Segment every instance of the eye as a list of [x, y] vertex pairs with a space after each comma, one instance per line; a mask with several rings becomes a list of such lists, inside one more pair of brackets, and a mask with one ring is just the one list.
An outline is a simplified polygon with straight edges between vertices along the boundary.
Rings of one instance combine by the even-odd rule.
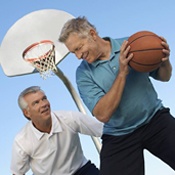
[[36, 105], [40, 102], [38, 101], [34, 101], [33, 104], [34, 107]]
[[77, 51], [82, 50], [80, 49], [84, 46], [82, 44], [81, 46], [75, 49], [75, 51]]
[[48, 99], [47, 98], [45, 95], [42, 99], [43, 101]]
[[77, 49], [79, 50], [84, 46], [82, 45]]

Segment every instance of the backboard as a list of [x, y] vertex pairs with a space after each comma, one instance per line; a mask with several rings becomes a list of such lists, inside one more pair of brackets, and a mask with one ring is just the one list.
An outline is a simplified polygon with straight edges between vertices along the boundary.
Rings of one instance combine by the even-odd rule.
[[53, 41], [55, 45], [56, 63], [57, 64], [66, 57], [69, 52], [65, 45], [59, 42], [58, 41], [59, 35], [64, 24], [68, 20], [75, 17], [70, 14], [64, 11], [53, 9], [45, 9], [43, 10], [35, 11], [26, 15], [13, 24], [11, 28], [7, 32], [1, 44], [0, 51], [0, 61], [2, 68], [4, 72], [7, 76], [16, 76], [34, 73], [38, 71], [23, 59], [22, 54], [25, 49], [30, 45], [36, 42], [43, 40], [49, 40]]

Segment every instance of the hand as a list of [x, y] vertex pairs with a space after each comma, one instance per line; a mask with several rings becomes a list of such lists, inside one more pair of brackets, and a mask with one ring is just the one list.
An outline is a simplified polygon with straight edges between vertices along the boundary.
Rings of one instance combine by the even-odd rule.
[[163, 50], [162, 50], [165, 55], [164, 59], [163, 57], [162, 59], [162, 63], [159, 68], [157, 72], [157, 77], [155, 78], [161, 81], [169, 81], [169, 80], [171, 77], [172, 71], [172, 67], [169, 59], [170, 53], [169, 45], [167, 43], [166, 39], [162, 37], [159, 37], [162, 39], [162, 43], [161, 43], [164, 48]]
[[126, 74], [130, 73], [129, 72], [128, 64], [131, 59], [132, 59], [133, 55], [134, 54], [129, 54], [130, 46], [128, 46], [128, 41], [125, 40], [122, 45], [120, 51], [119, 64], [120, 62], [120, 69], [119, 71], [124, 73]]
[[162, 50], [165, 55], [164, 59], [163, 57], [162, 60], [163, 62], [169, 60], [170, 52], [169, 45], [167, 43], [166, 39], [163, 37], [159, 37], [163, 40], [162, 41], [161, 43], [164, 48], [163, 50]]

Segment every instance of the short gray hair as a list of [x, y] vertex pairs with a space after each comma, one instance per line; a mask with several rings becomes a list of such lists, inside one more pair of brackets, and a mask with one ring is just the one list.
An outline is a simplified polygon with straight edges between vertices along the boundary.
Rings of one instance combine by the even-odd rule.
[[88, 34], [90, 30], [90, 29], [94, 29], [97, 33], [95, 26], [90, 23], [87, 19], [86, 17], [77, 17], [79, 18], [74, 18], [67, 21], [64, 25], [62, 29], [59, 37], [59, 41], [63, 43], [65, 43], [71, 33], [75, 33], [82, 37], [84, 37], [88, 36]]
[[18, 104], [20, 108], [22, 111], [27, 108], [28, 104], [27, 103], [24, 99], [24, 97], [25, 95], [30, 93], [34, 93], [38, 91], [42, 91], [43, 92], [43, 90], [40, 90], [42, 89], [38, 86], [32, 86], [27, 88], [21, 92], [18, 98]]
[[22, 110], [25, 117], [29, 120], [32, 120], [26, 116], [25, 116], [24, 111], [24, 109], [27, 109], [28, 105], [24, 98], [25, 95], [31, 93], [37, 93], [35, 92], [40, 91], [44, 93], [43, 89], [42, 91], [41, 88], [38, 86], [32, 86], [27, 88], [21, 92], [18, 98], [18, 104], [21, 110]]

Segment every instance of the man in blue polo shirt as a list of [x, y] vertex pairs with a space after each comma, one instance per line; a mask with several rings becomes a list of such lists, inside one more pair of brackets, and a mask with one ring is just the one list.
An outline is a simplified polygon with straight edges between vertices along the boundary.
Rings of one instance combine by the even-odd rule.
[[103, 137], [102, 135], [103, 144], [100, 157], [101, 162], [100, 169], [101, 175], [114, 175], [118, 174], [127, 175], [144, 175], [144, 163], [143, 150], [146, 149], [166, 163], [175, 170], [175, 118], [170, 114], [169, 109], [164, 107], [155, 90], [149, 78], [150, 76], [161, 81], [169, 81], [171, 76], [172, 68], [169, 58], [170, 53], [169, 46], [164, 38], [162, 36], [162, 45], [166, 48], [161, 51], [166, 55], [162, 60], [161, 66], [156, 70], [151, 72], [143, 73], [136, 72], [127, 65], [134, 55], [129, 53], [130, 47], [128, 44], [127, 38], [113, 39], [109, 37], [101, 38], [96, 30], [95, 26], [90, 23], [85, 17], [78, 17], [67, 22], [62, 29], [59, 39], [59, 41], [64, 43], [70, 52], [74, 53], [78, 59], [83, 59], [80, 65], [77, 69], [76, 75], [76, 79], [80, 95], [84, 102], [91, 112], [96, 118], [104, 123]]

